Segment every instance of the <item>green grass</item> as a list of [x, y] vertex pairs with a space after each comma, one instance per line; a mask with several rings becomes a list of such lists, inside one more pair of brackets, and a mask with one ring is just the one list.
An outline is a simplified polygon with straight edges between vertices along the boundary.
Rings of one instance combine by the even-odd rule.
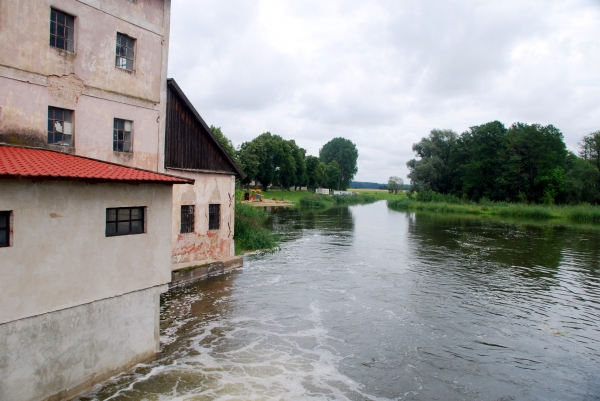
[[235, 208], [235, 233], [234, 237], [235, 243], [235, 250], [236, 254], [243, 254], [244, 252], [260, 250], [273, 250], [278, 247], [277, 242], [278, 238], [276, 234], [271, 231], [266, 225], [268, 218], [268, 214], [264, 209], [251, 206], [246, 204], [236, 203]]
[[378, 200], [371, 195], [361, 195], [357, 196], [353, 195], [338, 195], [334, 196], [320, 195], [312, 195], [300, 199], [299, 203], [301, 207], [310, 208], [320, 208], [322, 209], [335, 206], [342, 206], [372, 203]]
[[[263, 192], [263, 199], [274, 199], [279, 200], [283, 199], [286, 203], [290, 203], [294, 205], [303, 207], [320, 208], [345, 205], [349, 205], [371, 203], [380, 200], [385, 200], [386, 198], [379, 195], [375, 195], [357, 190], [348, 190], [355, 192], [360, 192], [362, 196], [339, 195], [335, 196], [317, 195], [310, 191], [291, 191], [272, 190]], [[246, 191], [236, 190], [236, 198], [238, 201], [243, 199], [243, 193]], [[403, 193], [402, 197], [407, 197]], [[396, 197], [401, 196], [399, 193]]]
[[422, 211], [442, 213], [451, 213], [519, 218], [534, 219], [567, 219], [575, 222], [590, 223], [600, 223], [600, 206], [594, 206], [584, 205], [580, 206], [560, 205], [553, 205], [549, 206], [541, 205], [531, 205], [501, 202], [493, 202], [487, 201], [482, 204], [470, 203], [460, 204], [444, 202], [425, 202], [407, 199], [388, 200], [387, 204], [390, 209], [397, 210], [403, 210]]
[[377, 200], [386, 200], [407, 199], [406, 194], [402, 191], [397, 194], [391, 193], [386, 190], [368, 189], [360, 188], [362, 189], [348, 189], [348, 191], [356, 192], [362, 195], [368, 195], [373, 197]]
[[[263, 191], [263, 199], [272, 199], [274, 198], [278, 200], [284, 199], [285, 203], [291, 203], [295, 205], [299, 204], [300, 200], [301, 199], [315, 194], [309, 191], [290, 191], [272, 190], [267, 191]], [[244, 190], [236, 190], [236, 200], [240, 201], [243, 200], [243, 193], [247, 191]]]

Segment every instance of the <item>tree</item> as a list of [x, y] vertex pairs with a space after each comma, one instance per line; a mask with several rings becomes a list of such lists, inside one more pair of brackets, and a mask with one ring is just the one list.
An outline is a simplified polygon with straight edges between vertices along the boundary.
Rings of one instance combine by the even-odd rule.
[[600, 131], [596, 131], [589, 134], [583, 137], [581, 142], [579, 142], [580, 150], [579, 155], [580, 153], [581, 158], [593, 164], [600, 171]]
[[237, 157], [235, 149], [231, 140], [224, 135], [220, 127], [216, 127], [211, 124], [210, 129], [213, 134], [217, 139], [221, 145], [230, 156], [233, 160], [237, 161]]
[[391, 194], [393, 191], [396, 195], [397, 194], [399, 190], [403, 188], [404, 184], [403, 179], [397, 176], [391, 176], [388, 181], [388, 185], [387, 188]]
[[564, 175], [567, 153], [566, 146], [563, 140], [563, 134], [553, 125], [543, 126], [536, 124], [515, 123], [509, 129], [506, 134], [509, 159], [505, 160], [505, 170], [502, 174], [506, 179], [508, 198], [513, 201], [526, 196], [529, 201], [537, 203], [543, 202], [552, 202], [550, 198], [555, 199], [565, 188], [565, 180]]
[[308, 155], [310, 156], [306, 156], [305, 162], [306, 166], [306, 172], [308, 180], [307, 184], [308, 188], [313, 189], [325, 186], [326, 180], [326, 165], [321, 161], [317, 157]]
[[325, 171], [326, 180], [325, 185], [328, 188], [340, 188], [340, 184], [342, 177], [342, 173], [336, 160], [333, 160], [326, 166]]
[[412, 159], [407, 162], [407, 166], [410, 171], [408, 176], [411, 181], [411, 190], [420, 192], [430, 190], [442, 193], [448, 193], [452, 187], [452, 169], [450, 165], [451, 158], [456, 147], [457, 139], [457, 135], [454, 131], [446, 129], [433, 129], [428, 138], [424, 138], [419, 142], [413, 145], [412, 149], [420, 160]]
[[454, 177], [454, 187], [451, 192], [460, 197], [464, 194], [470, 199], [477, 200], [483, 197], [495, 200], [506, 200], [505, 187], [498, 182], [498, 174], [501, 170], [503, 164], [500, 155], [504, 143], [507, 130], [503, 124], [498, 121], [494, 121], [486, 124], [471, 127], [458, 138], [451, 165], [455, 170], [458, 177]]
[[598, 184], [600, 177], [600, 171], [591, 163], [587, 160], [578, 157], [569, 151], [567, 158], [567, 165], [565, 177], [566, 185], [565, 192], [566, 202], [573, 204], [581, 202], [586, 202], [592, 204], [597, 204], [600, 200], [600, 188]]
[[347, 189], [358, 170], [357, 166], [358, 152], [355, 144], [351, 141], [344, 138], [339, 137], [331, 140], [322, 147], [319, 152], [319, 159], [329, 167], [331, 162], [336, 161], [339, 170], [341, 174], [337, 184], [331, 188], [343, 189], [343, 190]]

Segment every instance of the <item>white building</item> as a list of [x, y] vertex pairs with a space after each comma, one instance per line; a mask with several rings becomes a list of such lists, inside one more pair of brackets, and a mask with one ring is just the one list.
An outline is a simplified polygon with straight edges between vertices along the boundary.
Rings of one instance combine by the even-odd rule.
[[0, 400], [31, 401], [68, 398], [136, 364], [153, 358], [159, 347], [159, 297], [170, 283], [172, 184], [194, 184], [192, 180], [136, 169], [48, 150], [0, 145], [0, 348]]

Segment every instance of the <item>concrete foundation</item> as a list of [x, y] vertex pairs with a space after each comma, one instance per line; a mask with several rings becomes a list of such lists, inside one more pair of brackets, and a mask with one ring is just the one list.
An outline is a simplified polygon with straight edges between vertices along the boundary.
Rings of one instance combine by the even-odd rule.
[[152, 359], [159, 348], [159, 295], [168, 289], [168, 285], [162, 285], [74, 307], [14, 321], [0, 325], [0, 400], [13, 401], [63, 400], [69, 398], [139, 363]]
[[172, 266], [172, 279], [170, 286], [176, 286], [180, 284], [193, 281], [206, 279], [206, 278], [223, 274], [235, 269], [243, 266], [243, 260], [241, 257], [233, 256], [231, 257], [224, 258], [217, 260], [207, 260], [196, 262], [185, 263]]

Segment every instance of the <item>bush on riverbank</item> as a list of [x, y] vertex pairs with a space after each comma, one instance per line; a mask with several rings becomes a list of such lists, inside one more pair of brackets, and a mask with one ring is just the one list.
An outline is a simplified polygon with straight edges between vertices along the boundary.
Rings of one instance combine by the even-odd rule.
[[344, 206], [351, 205], [372, 203], [376, 201], [374, 197], [367, 195], [360, 195], [356, 196], [350, 195], [337, 195], [333, 196], [319, 195], [312, 195], [300, 199], [299, 203], [301, 207], [316, 208], [324, 208], [336, 206]]
[[264, 250], [271, 250], [277, 248], [277, 235], [267, 228], [265, 224], [268, 218], [268, 214], [264, 209], [251, 206], [246, 204], [236, 203], [235, 208], [235, 233], [234, 237], [235, 243], [235, 253], [240, 254], [245, 251]]
[[[443, 201], [436, 201], [435, 199], [444, 199], [444, 197], [452, 197], [452, 195], [440, 195], [440, 197], [425, 197], [417, 196], [417, 200], [404, 199], [392, 200], [386, 202], [389, 208], [395, 210], [406, 210], [480, 215], [493, 215], [503, 217], [509, 217], [539, 219], [564, 218], [577, 222], [585, 222], [600, 223], [600, 206], [582, 205], [578, 206], [560, 205], [562, 206], [552, 205], [547, 206], [541, 205], [535, 205], [501, 202], [492, 202], [488, 200], [484, 200], [479, 202], [456, 202], [456, 199], [446, 199]], [[429, 199], [433, 200], [427, 201], [421, 199]]]

